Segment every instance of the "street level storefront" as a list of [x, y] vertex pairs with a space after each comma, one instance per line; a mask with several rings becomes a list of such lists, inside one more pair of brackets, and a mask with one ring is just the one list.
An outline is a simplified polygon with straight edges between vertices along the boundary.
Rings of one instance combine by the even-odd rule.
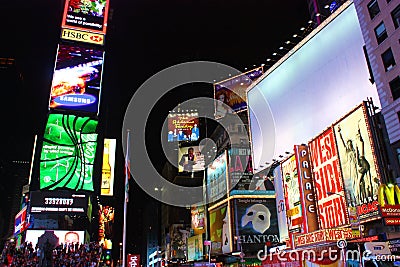
[[343, 255], [344, 251], [340, 249], [333, 245], [329, 246], [321, 246], [312, 248], [287, 251], [282, 251], [277, 253], [269, 254], [266, 257], [262, 262], [262, 267], [300, 267], [304, 266], [309, 267], [344, 267], [345, 263]]

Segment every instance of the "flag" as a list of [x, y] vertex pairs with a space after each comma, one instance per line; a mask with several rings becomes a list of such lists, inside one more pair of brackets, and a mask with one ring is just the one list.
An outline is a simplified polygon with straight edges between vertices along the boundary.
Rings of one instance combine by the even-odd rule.
[[126, 150], [125, 163], [125, 202], [128, 202], [129, 198], [129, 188], [130, 170], [130, 148], [129, 150], [130, 144], [130, 132], [128, 129], [127, 134]]

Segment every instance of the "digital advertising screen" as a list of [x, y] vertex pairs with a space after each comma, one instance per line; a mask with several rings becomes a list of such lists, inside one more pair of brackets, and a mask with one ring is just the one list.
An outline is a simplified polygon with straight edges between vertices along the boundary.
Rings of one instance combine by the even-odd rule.
[[180, 259], [186, 259], [187, 245], [187, 241], [189, 236], [190, 230], [190, 226], [185, 224], [173, 224], [170, 226], [171, 246], [171, 254], [169, 258]]
[[211, 253], [217, 253], [215, 254], [224, 253], [231, 253], [231, 229], [230, 214], [227, 203], [213, 210], [209, 211], [210, 227], [210, 241], [212, 242], [211, 247]]
[[[43, 213], [48, 214], [78, 214], [85, 215], [87, 211], [89, 201], [89, 197], [85, 194], [78, 194], [71, 191], [66, 191], [59, 190], [55, 191], [31, 191], [30, 210], [30, 214], [39, 214]], [[35, 224], [40, 222], [35, 222]]]
[[99, 239], [99, 243], [100, 245], [104, 244], [104, 249], [112, 249], [113, 228], [114, 220], [114, 208], [110, 206], [101, 206], [99, 210], [99, 231], [98, 235]]
[[310, 158], [313, 168], [313, 179], [318, 207], [318, 217], [320, 229], [334, 228], [340, 226], [348, 224], [348, 216], [347, 207], [340, 168], [340, 166], [334, 134], [332, 127], [329, 128], [309, 142]]
[[228, 151], [228, 157], [229, 165], [228, 171], [229, 177], [228, 182], [229, 180], [229, 188], [231, 188], [231, 194], [236, 193], [234, 192], [240, 193], [244, 193], [251, 188], [249, 188], [252, 181], [253, 175], [252, 163], [251, 156], [251, 152], [250, 148], [231, 147]]
[[195, 206], [191, 207], [191, 229], [193, 229], [195, 235], [201, 234], [206, 232], [206, 215], [205, 206], [203, 205], [198, 205], [200, 206]]
[[106, 196], [113, 196], [114, 181], [114, 177], [115, 173], [114, 174], [115, 166], [115, 161], [116, 143], [116, 139], [112, 139], [106, 138], [104, 139], [103, 156], [102, 168], [101, 189], [101, 195]]
[[[214, 95], [215, 99], [220, 101], [225, 104], [231, 108], [233, 112], [238, 112], [247, 109], [247, 101], [246, 90], [253, 81], [260, 77], [263, 73], [263, 67], [259, 67], [252, 70], [246, 72], [239, 75], [220, 82], [214, 84]], [[216, 118], [224, 117], [228, 111], [227, 111], [225, 107], [217, 104], [216, 106], [215, 115]]]
[[25, 206], [15, 217], [14, 231], [14, 235], [17, 235], [21, 233], [26, 230], [27, 226], [27, 220], [26, 222], [27, 216], [27, 206]]
[[39, 241], [39, 244], [44, 244], [48, 239], [50, 243], [58, 245], [67, 243], [68, 244], [72, 243], [74, 244], [78, 242], [79, 244], [84, 242], [84, 231], [68, 230], [34, 230], [28, 229], [26, 232], [25, 242], [32, 242], [32, 246], [34, 249], [36, 245]]
[[341, 167], [346, 195], [346, 199], [349, 206], [357, 207], [358, 215], [360, 220], [368, 219], [379, 217], [378, 204], [378, 188], [381, 182], [380, 175], [377, 169], [377, 164], [373, 142], [366, 107], [364, 102], [333, 125], [338, 149], [339, 160]]
[[170, 113], [168, 116], [168, 134], [167, 138], [168, 142], [181, 141], [196, 141], [200, 138], [199, 121], [199, 117], [198, 112], [189, 112], [185, 113]]
[[314, 192], [314, 186], [312, 178], [312, 168], [310, 159], [309, 154], [308, 146], [304, 144], [301, 145], [295, 145], [294, 148], [298, 173], [298, 174], [301, 202], [303, 218], [303, 233], [313, 232], [319, 229], [318, 222], [317, 209]]
[[201, 260], [203, 259], [203, 239], [201, 233], [200, 235], [196, 235], [188, 238], [188, 261], [192, 261]]
[[[204, 154], [201, 153], [200, 148], [199, 146], [189, 146], [187, 147], [180, 147], [178, 150], [178, 172], [183, 172], [185, 171], [190, 172], [194, 172], [201, 171], [205, 169], [205, 161]], [[189, 150], [191, 147], [193, 150], [191, 153]], [[192, 153], [192, 155], [188, 154]]]
[[220, 199], [227, 194], [227, 154], [225, 150], [221, 155], [217, 156], [211, 164], [207, 168], [207, 186], [206, 184], [207, 192], [207, 196], [210, 204]]
[[379, 107], [380, 103], [376, 86], [369, 81], [370, 76], [363, 48], [365, 44], [354, 5], [352, 1], [343, 11], [333, 14], [300, 42], [300, 44], [250, 86], [247, 92], [252, 151], [253, 155], [253, 168], [258, 169], [267, 162], [271, 162], [287, 152], [292, 152], [294, 144], [300, 144], [313, 138], [350, 110], [367, 98], [371, 97], [375, 105]]
[[93, 165], [96, 153], [97, 139], [96, 129], [98, 122], [88, 117], [81, 117], [73, 115], [53, 114], [49, 114], [44, 134], [43, 143], [40, 160], [40, 190], [68, 189], [77, 191], [81, 190], [88, 191], [93, 191]]
[[60, 43], [58, 49], [54, 72], [52, 82], [49, 103], [49, 109], [54, 110], [60, 110], [85, 112], [94, 114], [98, 114], [101, 86], [102, 75], [104, 56], [104, 50], [86, 45], [68, 44]]
[[296, 159], [294, 155], [293, 155], [281, 163], [281, 167], [282, 173], [285, 202], [287, 213], [288, 225], [288, 229], [290, 233], [300, 233], [302, 230], [303, 218], [300, 194], [300, 190], [298, 176], [298, 172], [296, 163]]
[[62, 28], [68, 28], [79, 29], [99, 33], [105, 34], [106, 32], [107, 20], [108, 16], [109, 0], [70, 0], [66, 0], [65, 3], [64, 12], [62, 22]]
[[240, 251], [240, 245], [243, 252], [258, 251], [264, 248], [266, 243], [269, 242], [273, 245], [280, 242], [279, 237], [278, 222], [276, 208], [276, 202], [275, 198], [244, 198], [242, 199], [234, 199], [233, 202], [235, 213], [233, 227], [234, 234], [233, 235], [238, 237], [236, 251]]

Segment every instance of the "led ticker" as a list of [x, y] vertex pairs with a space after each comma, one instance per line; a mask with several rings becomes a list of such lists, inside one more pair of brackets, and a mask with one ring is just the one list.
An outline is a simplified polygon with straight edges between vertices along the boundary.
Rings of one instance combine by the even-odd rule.
[[89, 46], [60, 44], [58, 50], [56, 63], [53, 77], [49, 103], [49, 109], [68, 110], [93, 113], [97, 114], [98, 110], [101, 85], [102, 69], [103, 65], [104, 51], [100, 49], [94, 48]]
[[80, 190], [93, 191], [93, 165], [97, 143], [97, 134], [95, 133], [97, 125], [97, 121], [88, 117], [79, 117], [74, 115], [50, 114], [48, 120], [45, 131], [40, 161], [40, 190], [52, 190], [60, 188], [75, 190]]
[[90, 31], [105, 34], [106, 30], [108, 14], [109, 0], [66, 0], [65, 3], [63, 18], [62, 23], [62, 28], [71, 28]]

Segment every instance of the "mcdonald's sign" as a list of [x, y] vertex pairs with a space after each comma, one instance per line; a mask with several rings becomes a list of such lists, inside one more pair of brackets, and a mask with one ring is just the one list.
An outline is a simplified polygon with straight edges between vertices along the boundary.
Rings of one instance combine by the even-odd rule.
[[[400, 189], [398, 185], [388, 184], [389, 185], [384, 184], [379, 185], [378, 194], [378, 200], [379, 204], [381, 207], [385, 207], [387, 205], [393, 205], [400, 204]], [[396, 200], [397, 198], [397, 202], [396, 204]]]
[[[400, 220], [393, 220], [392, 221], [393, 217], [400, 218], [400, 189], [398, 185], [388, 184], [381, 184], [378, 189], [378, 200], [382, 216], [385, 220], [385, 222], [391, 222], [387, 225], [400, 225]], [[391, 219], [385, 219], [390, 217]]]

